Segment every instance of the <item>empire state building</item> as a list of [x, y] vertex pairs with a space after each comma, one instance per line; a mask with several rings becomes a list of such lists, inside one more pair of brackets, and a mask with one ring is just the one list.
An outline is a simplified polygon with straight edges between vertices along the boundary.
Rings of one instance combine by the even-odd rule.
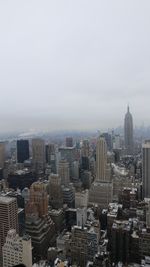
[[128, 105], [126, 116], [125, 114], [124, 127], [124, 138], [126, 151], [128, 155], [132, 155], [133, 153], [133, 121], [132, 116], [129, 109], [129, 107]]

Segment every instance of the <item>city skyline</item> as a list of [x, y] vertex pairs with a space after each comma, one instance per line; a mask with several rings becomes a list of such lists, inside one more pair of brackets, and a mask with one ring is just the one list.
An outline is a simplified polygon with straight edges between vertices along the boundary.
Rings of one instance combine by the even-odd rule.
[[0, 100], [0, 109], [1, 131], [25, 131], [30, 129], [41, 130], [49, 130], [80, 129], [85, 130], [89, 129], [108, 128], [116, 127], [123, 124], [123, 120], [127, 105], [129, 102], [135, 125], [149, 125], [149, 98], [150, 94], [149, 90], [150, 84], [149, 74], [150, 66], [150, 50], [149, 25], [150, 21], [149, 12], [150, 2], [146, 1], [142, 2], [137, 0], [121, 2], [117, 0], [112, 2], [95, 1], [93, 5], [90, 1], [64, 1], [50, 2], [46, 0], [44, 6], [40, 1], [34, 0], [25, 4], [17, 0], [13, 3], [1, 1], [0, 6], [0, 20], [1, 24], [0, 31], [1, 36], [0, 53], [0, 71], [1, 75], [0, 84], [1, 91]]

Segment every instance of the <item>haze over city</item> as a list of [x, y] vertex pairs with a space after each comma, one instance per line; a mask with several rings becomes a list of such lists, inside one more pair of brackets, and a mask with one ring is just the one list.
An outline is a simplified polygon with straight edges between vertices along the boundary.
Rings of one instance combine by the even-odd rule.
[[14, 1], [0, 1], [0, 33], [1, 37], [0, 48], [0, 114], [1, 126], [0, 131], [13, 131], [34, 129], [39, 130], [87, 129], [110, 128], [122, 125], [128, 102], [134, 119], [134, 125], [149, 124], [150, 104], [149, 106], [150, 88], [150, 30], [149, 26], [150, 20], [149, 12], [150, 2], [134, 0], [130, 1], [98, 1], [80, 0], [72, 1], [47, 1], [32, 0], [22, 1]]

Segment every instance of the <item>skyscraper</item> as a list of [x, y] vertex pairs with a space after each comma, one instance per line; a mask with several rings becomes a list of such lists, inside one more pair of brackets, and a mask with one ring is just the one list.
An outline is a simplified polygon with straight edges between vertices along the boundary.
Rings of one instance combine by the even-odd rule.
[[49, 190], [50, 204], [53, 208], [57, 209], [62, 208], [63, 204], [63, 198], [61, 184], [61, 179], [58, 174], [51, 174], [49, 178]]
[[71, 137], [66, 137], [66, 147], [73, 147], [73, 138]]
[[128, 105], [126, 116], [125, 114], [124, 127], [124, 136], [125, 146], [127, 154], [132, 155], [133, 153], [133, 121], [131, 113], [130, 112], [129, 107]]
[[51, 172], [56, 174], [56, 166], [57, 162], [56, 155], [56, 149], [54, 144], [47, 144], [46, 147], [46, 163], [47, 163], [49, 164], [51, 168]]
[[0, 168], [4, 168], [5, 156], [5, 143], [4, 142], [0, 142]]
[[17, 159], [18, 163], [23, 163], [25, 160], [29, 159], [29, 141], [27, 140], [17, 140]]
[[108, 204], [108, 203], [112, 201], [112, 196], [113, 188], [111, 180], [111, 169], [109, 165], [108, 163], [107, 165], [107, 146], [106, 141], [104, 137], [100, 136], [97, 140], [96, 151], [96, 181], [92, 184], [90, 189], [89, 192], [89, 203], [92, 204], [96, 203], [97, 204], [102, 208], [107, 208]]
[[142, 177], [143, 183], [143, 198], [150, 198], [150, 140], [147, 140], [142, 146], [142, 155], [143, 173]]
[[81, 151], [82, 159], [81, 157], [82, 163], [82, 169], [85, 170], [89, 170], [90, 165], [89, 161], [90, 151], [89, 140], [85, 140], [87, 139], [83, 140]]
[[67, 186], [69, 185], [70, 179], [69, 164], [66, 159], [62, 160], [64, 159], [60, 160], [58, 169], [58, 173], [61, 179], [61, 184]]
[[[2, 252], [2, 246], [4, 245], [7, 234], [7, 233], [10, 229], [14, 229], [18, 231], [18, 213], [17, 215], [18, 210], [17, 206], [17, 202], [16, 198], [5, 197], [1, 196], [0, 199], [0, 256]], [[0, 259], [1, 261], [1, 256]]]
[[14, 266], [20, 264], [25, 264], [25, 266], [32, 267], [32, 251], [31, 238], [27, 235], [20, 237], [18, 235], [14, 229], [10, 229], [8, 233], [6, 238], [6, 242], [3, 247], [3, 267], [9, 267]]
[[44, 168], [46, 159], [45, 154], [45, 147], [44, 140], [40, 139], [36, 138], [38, 139], [33, 139], [32, 142], [32, 152], [33, 166], [36, 171], [43, 170]]
[[[39, 217], [46, 216], [48, 213], [48, 195], [47, 193], [45, 184], [41, 182], [36, 182], [32, 184], [30, 188], [30, 195], [29, 204], [33, 203], [36, 207], [39, 215]], [[30, 207], [30, 204], [29, 206], [29, 212], [31, 212]]]
[[105, 181], [106, 179], [106, 174], [107, 158], [107, 145], [104, 137], [99, 137], [97, 141], [96, 152], [96, 180], [99, 181]]

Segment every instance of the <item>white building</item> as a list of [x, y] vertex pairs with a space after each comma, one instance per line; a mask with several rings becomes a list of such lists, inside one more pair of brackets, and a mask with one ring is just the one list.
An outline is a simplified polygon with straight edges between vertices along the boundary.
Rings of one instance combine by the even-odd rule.
[[80, 192], [76, 192], [75, 195], [75, 208], [87, 207], [88, 205], [89, 196], [89, 192], [87, 188], [85, 191]]
[[16, 230], [12, 229], [13, 230], [9, 230], [6, 239], [6, 241], [2, 249], [3, 257], [3, 267], [11, 267], [18, 264], [23, 264], [28, 267], [32, 267], [32, 252], [31, 239], [28, 235], [22, 236], [24, 237], [19, 237], [17, 233], [16, 234]]
[[85, 208], [77, 208], [77, 226], [84, 227], [86, 223], [87, 219], [87, 208], [83, 207]]

